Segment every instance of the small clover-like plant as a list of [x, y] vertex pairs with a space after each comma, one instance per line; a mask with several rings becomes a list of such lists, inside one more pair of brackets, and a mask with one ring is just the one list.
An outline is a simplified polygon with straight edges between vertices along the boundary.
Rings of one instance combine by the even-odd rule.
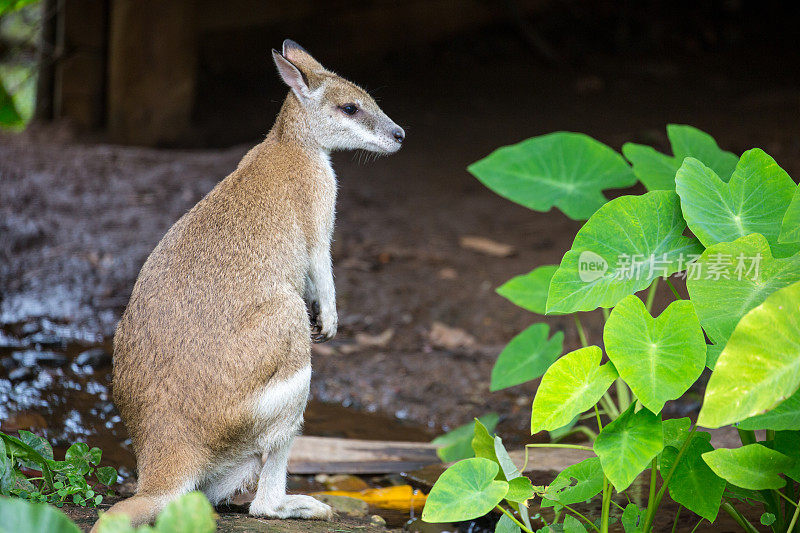
[[[650, 533], [665, 495], [703, 521], [714, 522], [721, 510], [749, 533], [758, 530], [739, 509], [742, 504], [763, 506], [759, 523], [777, 533], [800, 530], [800, 202], [800, 189], [771, 156], [756, 147], [739, 156], [720, 148], [711, 136], [687, 125], [667, 126], [672, 156], [629, 142], [622, 149], [632, 168], [611, 148], [583, 135], [562, 132], [538, 137], [498, 150], [468, 168], [481, 182], [504, 197], [540, 212], [555, 206], [571, 219], [586, 220], [559, 265], [544, 265], [506, 282], [496, 292], [535, 314], [572, 314], [582, 347], [563, 355], [563, 331], [550, 334], [547, 323], [534, 324], [514, 338], [500, 355], [491, 376], [491, 390], [502, 390], [542, 376], [532, 407], [531, 432], [548, 431], [553, 442], [578, 431], [591, 439], [589, 444], [529, 443], [530, 448], [555, 446], [581, 449], [590, 457], [563, 470], [548, 486], [536, 487], [522, 473], [525, 467], [513, 464], [500, 439], [476, 421], [470, 454], [464, 434], [459, 437], [460, 458], [475, 455], [450, 467], [431, 490], [422, 520], [459, 522], [493, 510], [503, 513], [496, 530], [511, 533], [559, 530], [608, 532], [615, 513], [626, 533]], [[696, 387], [705, 368], [713, 369], [696, 424], [688, 418], [663, 419], [664, 406]], [[709, 433], [697, 430], [698, 424], [710, 428], [736, 423], [742, 447], [713, 449]], [[616, 501], [650, 467], [648, 500], [622, 506]], [[603, 313], [602, 345], [591, 345], [577, 312]], [[607, 200], [601, 191], [630, 185], [634, 175], [650, 192]], [[651, 314], [656, 290], [663, 278], [675, 299], [658, 317]], [[571, 506], [600, 497], [600, 517], [586, 517]], [[553, 509], [552, 519], [528, 513], [528, 503], [538, 496], [540, 510]], [[685, 279], [689, 298], [684, 298], [670, 280], [673, 274]], [[596, 419], [598, 432], [580, 424], [585, 419]], [[760, 441], [755, 430], [766, 430]]]
[[28, 431], [20, 430], [19, 438], [0, 432], [0, 495], [14, 496], [34, 502], [49, 503], [60, 507], [66, 502], [82, 506], [96, 506], [102, 502], [105, 495], [114, 494], [109, 489], [117, 480], [117, 471], [111, 466], [99, 466], [102, 456], [101, 450], [95, 447], [91, 448], [85, 443], [75, 443], [67, 449], [64, 460], [55, 460], [52, 447], [47, 440]]

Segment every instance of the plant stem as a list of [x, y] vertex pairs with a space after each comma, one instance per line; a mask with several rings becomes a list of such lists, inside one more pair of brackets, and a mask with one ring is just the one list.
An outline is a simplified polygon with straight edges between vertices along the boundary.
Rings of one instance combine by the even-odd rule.
[[745, 518], [728, 502], [723, 502], [721, 505], [721, 509], [723, 509], [734, 521], [748, 533], [758, 533], [757, 529]]
[[796, 507], [794, 513], [787, 529], [787, 533], [791, 533], [797, 523], [798, 519], [800, 515], [800, 505], [797, 505], [799, 504], [793, 502]]
[[[646, 512], [645, 516], [647, 517], [651, 515], [651, 507], [656, 504], [655, 499], [656, 494], [657, 468], [657, 457], [653, 457], [651, 464], [650, 481], [649, 488], [648, 503]], [[644, 531], [648, 531], [645, 527]]]
[[616, 389], [617, 395], [617, 402], [619, 406], [619, 411], [625, 411], [629, 407], [631, 400], [630, 395], [630, 391], [626, 383], [619, 377], [615, 382]]
[[603, 483], [602, 512], [601, 519], [601, 533], [608, 533], [609, 529], [609, 522], [610, 504], [612, 489], [611, 485], [608, 481], [604, 474]]
[[682, 509], [682, 505], [679, 505], [677, 510], [675, 516], [672, 529], [672, 533], [675, 533], [677, 526], [679, 516]]
[[525, 472], [529, 459], [529, 450], [527, 446], [524, 449], [524, 462], [522, 468], [519, 472]]
[[618, 508], [620, 510], [624, 512], [625, 509], [620, 505], [613, 500], [613, 497], [611, 500], [611, 504]]
[[557, 448], [576, 449], [594, 452], [593, 448], [587, 446], [570, 444], [550, 443], [536, 443], [534, 444], [526, 444], [525, 447], [528, 448]]
[[597, 435], [594, 431], [589, 428], [585, 426], [577, 426], [571, 430], [567, 435], [570, 435], [576, 433], [581, 433], [593, 441], [596, 439]]
[[607, 321], [609, 317], [610, 313], [608, 309], [606, 308], [601, 307], [601, 311], [603, 315], [605, 321]]
[[696, 530], [700, 525], [703, 522], [704, 518], [701, 518], [691, 531], [690, 533], [694, 533]]
[[741, 442], [743, 446], [756, 443], [757, 441], [755, 433], [753, 430], [745, 430], [737, 428], [738, 433], [740, 437]]
[[646, 308], [649, 313], [652, 308], [653, 303], [656, 293], [659, 281], [660, 278], [656, 277], [651, 284], [647, 295], [646, 302]]
[[670, 480], [675, 471], [677, 466], [688, 448], [691, 441], [696, 430], [696, 424], [695, 422], [666, 476], [663, 476], [663, 482], [662, 486], [655, 497], [655, 501], [649, 501], [643, 531], [648, 532], [652, 526], [657, 508], [658, 508], [668, 486]]
[[513, 514], [508, 511], [500, 505], [495, 506], [503, 513], [519, 526], [522, 530], [528, 533], [534, 533], [528, 528], [521, 522], [514, 517]]
[[577, 516], [582, 519], [594, 529], [594, 530], [599, 532], [599, 530], [594, 524], [594, 523], [585, 516], [567, 505], [563, 505], [563, 507]]
[[778, 491], [777, 494], [782, 498], [786, 500], [787, 502], [796, 507], [798, 506], [798, 503], [795, 502], [791, 499], [782, 493], [783, 492]]
[[620, 412], [607, 392], [599, 399], [602, 406], [606, 413], [612, 420], [617, 418], [620, 414]]
[[576, 312], [575, 314], [572, 315], [575, 323], [581, 344], [583, 347], [587, 347], [589, 345], [585, 331], [579, 318]]
[[669, 278], [665, 278], [666, 283], [677, 300], [681, 300], [683, 299]]
[[602, 432], [603, 426], [598, 408], [597, 409], [597, 404], [595, 404], [594, 409], [598, 425], [598, 430]]

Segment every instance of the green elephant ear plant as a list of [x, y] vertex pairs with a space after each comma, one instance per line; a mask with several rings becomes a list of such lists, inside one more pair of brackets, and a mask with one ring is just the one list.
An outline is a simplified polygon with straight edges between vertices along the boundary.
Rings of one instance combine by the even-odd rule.
[[[527, 447], [575, 447], [592, 453], [591, 457], [564, 470], [547, 486], [533, 486], [510, 459], [501, 441], [476, 420], [471, 457], [450, 465], [431, 490], [421, 519], [430, 522], [468, 521], [499, 509], [498, 532], [607, 532], [612, 521], [619, 519], [626, 533], [650, 532], [664, 495], [702, 520], [714, 523], [722, 509], [747, 533], [758, 530], [741, 512], [742, 505], [762, 505], [760, 523], [775, 532], [800, 532], [800, 233], [800, 188], [769, 155], [756, 147], [739, 156], [721, 149], [711, 136], [689, 126], [668, 125], [672, 156], [632, 142], [622, 146], [624, 156], [586, 135], [562, 132], [536, 137], [498, 150], [469, 167], [469, 171], [496, 193], [538, 212], [556, 207], [573, 220], [586, 220], [560, 264], [541, 266], [502, 285], [497, 293], [537, 315], [572, 314], [583, 347], [563, 355], [563, 332], [550, 335], [547, 324], [534, 324], [514, 338], [499, 356], [491, 376], [491, 390], [499, 390], [542, 377], [531, 411], [531, 434], [549, 430], [552, 440], [578, 430], [592, 439], [590, 445], [531, 444]], [[706, 367], [712, 370], [698, 418], [663, 419], [665, 402], [677, 400], [697, 382]], [[605, 320], [602, 346], [589, 344], [578, 313], [600, 309]], [[714, 449], [704, 428], [716, 428], [735, 425], [743, 446], [729, 449]], [[633, 482], [649, 468], [649, 494], [639, 507], [625, 497]], [[650, 314], [658, 281], [664, 279], [675, 298], [659, 316]], [[629, 187], [639, 180], [649, 192], [606, 200], [603, 190]], [[600, 498], [600, 517], [587, 517], [572, 506]], [[552, 520], [527, 512], [537, 497], [539, 510], [553, 507]], [[684, 277], [689, 298], [683, 298], [669, 277]], [[596, 418], [599, 431], [576, 425], [585, 418]]]

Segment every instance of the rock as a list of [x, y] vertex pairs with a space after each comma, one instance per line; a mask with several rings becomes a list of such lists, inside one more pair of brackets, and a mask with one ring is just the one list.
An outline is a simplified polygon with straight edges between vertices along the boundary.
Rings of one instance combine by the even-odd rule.
[[360, 491], [370, 488], [366, 482], [360, 478], [352, 475], [342, 474], [328, 476], [323, 482], [326, 486], [328, 490], [335, 491]]
[[329, 505], [339, 515], [350, 517], [363, 517], [368, 514], [369, 506], [365, 501], [358, 499], [345, 496], [322, 494], [318, 494], [313, 496], [320, 501]]
[[374, 515], [370, 516], [370, 523], [376, 526], [381, 527], [385, 527], [386, 525], [386, 520], [382, 517], [379, 515]]
[[498, 242], [484, 237], [476, 236], [462, 236], [459, 241], [462, 248], [468, 249], [486, 255], [496, 257], [510, 257], [516, 253], [514, 246], [507, 244]]
[[440, 322], [433, 322], [429, 336], [429, 340], [434, 347], [450, 350], [462, 348], [474, 348], [477, 344], [475, 337], [462, 329], [448, 326]]

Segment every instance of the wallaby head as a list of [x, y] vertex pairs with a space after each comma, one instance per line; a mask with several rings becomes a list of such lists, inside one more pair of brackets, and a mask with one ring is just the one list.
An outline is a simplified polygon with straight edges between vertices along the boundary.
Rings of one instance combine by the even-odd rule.
[[307, 121], [309, 133], [322, 148], [329, 151], [359, 149], [388, 154], [399, 150], [405, 137], [404, 131], [386, 115], [368, 93], [354, 84], [327, 70], [306, 51], [296, 43], [288, 39], [283, 42], [282, 52], [272, 51], [273, 59], [280, 75], [300, 104], [299, 109], [305, 115], [295, 119]]

